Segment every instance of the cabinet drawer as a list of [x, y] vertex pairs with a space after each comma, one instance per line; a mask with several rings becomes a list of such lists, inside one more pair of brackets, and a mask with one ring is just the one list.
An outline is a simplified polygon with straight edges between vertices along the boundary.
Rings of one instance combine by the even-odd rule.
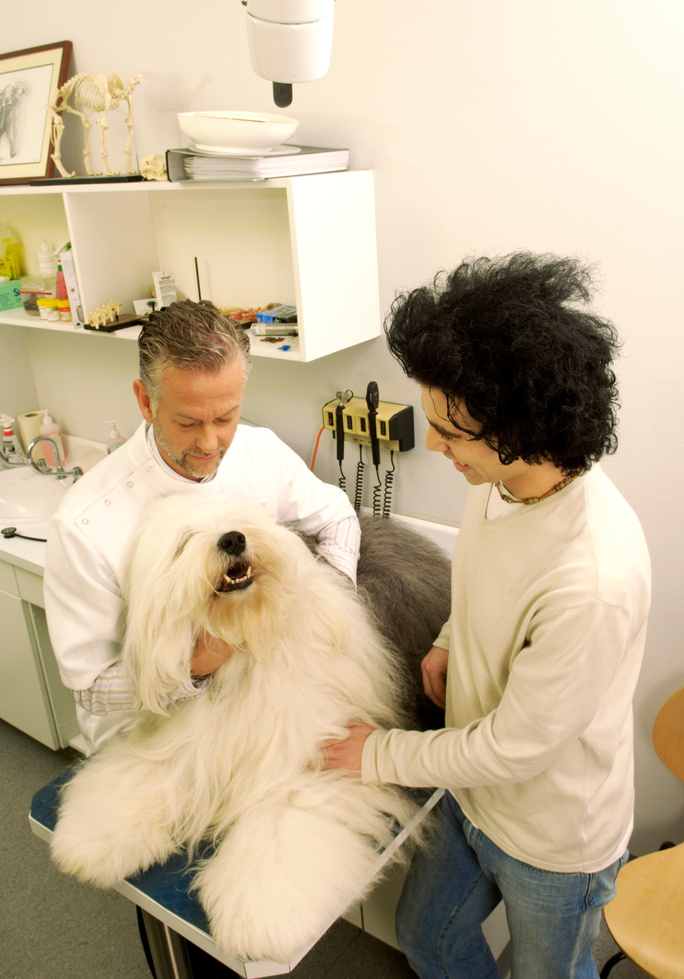
[[43, 577], [22, 568], [17, 567], [15, 570], [18, 587], [18, 593], [22, 599], [34, 605], [44, 608], [43, 589]]
[[4, 561], [0, 561], [0, 589], [15, 596], [19, 595], [18, 585], [16, 579], [14, 566]]

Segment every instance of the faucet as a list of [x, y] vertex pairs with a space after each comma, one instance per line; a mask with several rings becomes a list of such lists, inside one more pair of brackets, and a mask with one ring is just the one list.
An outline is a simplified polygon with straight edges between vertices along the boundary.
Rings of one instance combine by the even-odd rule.
[[[73, 477], [73, 483], [84, 473], [80, 467], [76, 466], [71, 470], [65, 471], [60, 462], [58, 449], [56, 444], [52, 439], [47, 436], [39, 435], [31, 441], [27, 447], [26, 455], [29, 466], [36, 472], [41, 475], [45, 475], [54, 476], [58, 479], [63, 479], [70, 475]], [[44, 460], [34, 461], [32, 457], [33, 448], [41, 442], [48, 442], [52, 448], [55, 461], [55, 471], [50, 470], [45, 464]]]

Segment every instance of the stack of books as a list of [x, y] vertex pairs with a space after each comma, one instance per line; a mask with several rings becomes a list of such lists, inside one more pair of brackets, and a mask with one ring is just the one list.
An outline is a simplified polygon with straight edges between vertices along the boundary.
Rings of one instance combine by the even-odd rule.
[[260, 156], [221, 155], [188, 148], [166, 150], [167, 175], [170, 181], [191, 180], [200, 181], [261, 180], [278, 177], [346, 170], [349, 164], [349, 150], [307, 146], [296, 146], [292, 144], [279, 147]]

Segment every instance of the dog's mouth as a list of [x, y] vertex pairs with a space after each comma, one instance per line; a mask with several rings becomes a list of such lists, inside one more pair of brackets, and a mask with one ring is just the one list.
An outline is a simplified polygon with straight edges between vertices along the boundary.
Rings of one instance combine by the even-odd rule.
[[222, 593], [226, 593], [238, 590], [242, 590], [250, 586], [254, 580], [254, 573], [250, 564], [239, 562], [234, 565], [223, 573], [216, 587], [216, 591]]

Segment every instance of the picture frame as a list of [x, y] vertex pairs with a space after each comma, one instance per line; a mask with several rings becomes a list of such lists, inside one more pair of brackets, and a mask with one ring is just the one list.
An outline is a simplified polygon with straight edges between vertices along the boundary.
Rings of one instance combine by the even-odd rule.
[[61, 41], [24, 50], [0, 54], [0, 185], [28, 183], [33, 180], [53, 176], [55, 163], [52, 159], [52, 116], [48, 107], [68, 78], [72, 49], [72, 41]]

